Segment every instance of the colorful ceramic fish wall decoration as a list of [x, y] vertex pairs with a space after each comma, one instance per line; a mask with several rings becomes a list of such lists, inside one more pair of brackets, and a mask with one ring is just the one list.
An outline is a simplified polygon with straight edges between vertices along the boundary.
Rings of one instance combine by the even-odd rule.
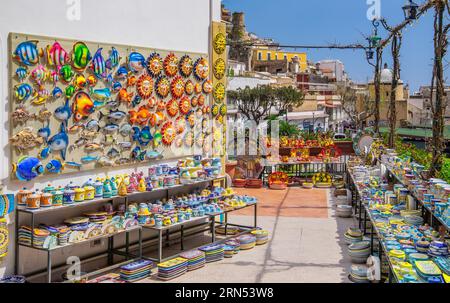
[[82, 72], [88, 65], [92, 58], [89, 49], [84, 42], [76, 42], [73, 47], [72, 54], [72, 65], [75, 70], [79, 72]]
[[13, 54], [13, 59], [22, 64], [29, 66], [35, 65], [39, 62], [39, 58], [43, 56], [44, 55], [44, 51], [40, 48], [37, 47], [39, 41], [35, 40], [31, 40], [33, 41], [26, 41], [19, 44], [16, 48]]
[[29, 181], [35, 178], [40, 175], [44, 173], [44, 168], [39, 159], [35, 157], [25, 156], [19, 158], [17, 162], [13, 164], [13, 172], [19, 180], [24, 181]]
[[69, 144], [69, 139], [67, 134], [66, 131], [64, 123], [61, 123], [60, 128], [60, 132], [52, 137], [48, 140], [48, 146], [52, 152], [56, 151], [60, 151], [61, 157], [64, 161], [66, 158], [66, 154], [67, 148]]

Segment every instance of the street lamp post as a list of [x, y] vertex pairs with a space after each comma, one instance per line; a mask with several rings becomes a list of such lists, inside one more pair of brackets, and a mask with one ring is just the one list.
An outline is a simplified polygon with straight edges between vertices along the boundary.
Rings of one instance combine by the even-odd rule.
[[415, 3], [411, 0], [409, 0], [402, 8], [404, 12], [405, 20], [416, 20], [417, 18], [417, 16], [419, 5]]

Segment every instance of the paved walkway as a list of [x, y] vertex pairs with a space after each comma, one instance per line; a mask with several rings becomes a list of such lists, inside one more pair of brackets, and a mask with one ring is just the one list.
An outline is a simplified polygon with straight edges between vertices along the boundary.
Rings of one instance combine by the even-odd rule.
[[[259, 200], [258, 212], [259, 218], [258, 225], [270, 231], [270, 242], [264, 246], [260, 246], [248, 251], [242, 251], [237, 255], [216, 263], [208, 264], [204, 268], [190, 272], [170, 282], [182, 282], [279, 282], [330, 283], [347, 282], [348, 269], [351, 264], [347, 255], [346, 246], [343, 240], [343, 234], [348, 227], [355, 224], [353, 219], [344, 219], [335, 217], [330, 191], [321, 189], [311, 189], [291, 188], [285, 191], [274, 191], [266, 189], [237, 189], [238, 193], [257, 196]], [[245, 224], [251, 224], [250, 210], [244, 210], [238, 215], [230, 216], [230, 221]], [[147, 279], [140, 282], [154, 282]]]

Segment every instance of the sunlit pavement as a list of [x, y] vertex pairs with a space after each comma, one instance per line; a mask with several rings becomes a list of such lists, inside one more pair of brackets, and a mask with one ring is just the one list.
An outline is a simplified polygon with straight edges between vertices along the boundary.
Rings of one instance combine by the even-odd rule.
[[[344, 219], [335, 217], [330, 190], [291, 188], [285, 191], [276, 191], [265, 189], [235, 189], [240, 194], [247, 194], [259, 197], [258, 216], [258, 225], [270, 231], [270, 242], [266, 244], [247, 251], [243, 251], [229, 259], [207, 264], [204, 268], [188, 273], [171, 281], [188, 283], [201, 282], [215, 282], [219, 283], [234, 282], [274, 282], [331, 283], [348, 282], [348, 269], [351, 265], [343, 238], [343, 234], [348, 227], [355, 224], [354, 219]], [[252, 208], [229, 217], [233, 223], [252, 224]], [[204, 240], [201, 236], [191, 238], [190, 245], [195, 245], [195, 242]], [[153, 277], [140, 282], [157, 282]]]

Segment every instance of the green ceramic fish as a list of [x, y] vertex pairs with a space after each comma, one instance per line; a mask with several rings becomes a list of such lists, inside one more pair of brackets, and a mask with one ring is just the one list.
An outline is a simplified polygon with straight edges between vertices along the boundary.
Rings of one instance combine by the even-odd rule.
[[79, 71], [83, 71], [89, 63], [92, 58], [90, 52], [88, 48], [84, 42], [76, 42], [73, 47], [72, 56], [72, 65], [75, 70]]

